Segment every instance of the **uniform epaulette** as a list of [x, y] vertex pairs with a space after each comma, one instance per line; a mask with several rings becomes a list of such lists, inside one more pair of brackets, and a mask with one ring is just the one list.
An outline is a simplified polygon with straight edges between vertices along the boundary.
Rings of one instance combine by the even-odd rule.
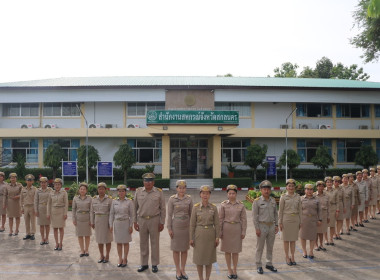
[[187, 197], [191, 197], [188, 193], [187, 196]]
[[110, 195], [109, 194], [108, 198], [112, 199], [114, 198]]
[[197, 203], [193, 205], [196, 207], [200, 205], [200, 204], [201, 203]]
[[259, 200], [261, 198], [259, 197], [254, 200]]
[[156, 188], [161, 192], [162, 192], [162, 189], [160, 188]]
[[221, 203], [222, 204], [227, 203], [229, 201], [227, 200], [226, 200]]
[[94, 194], [93, 198], [97, 198], [99, 196], [95, 195]]
[[129, 197], [128, 199], [132, 201], [131, 197], [130, 199]]
[[237, 201], [238, 204], [242, 204], [242, 201]]
[[171, 198], [174, 198], [175, 196], [176, 195], [172, 195]]
[[212, 205], [216, 207], [217, 206], [213, 203], [211, 203]]

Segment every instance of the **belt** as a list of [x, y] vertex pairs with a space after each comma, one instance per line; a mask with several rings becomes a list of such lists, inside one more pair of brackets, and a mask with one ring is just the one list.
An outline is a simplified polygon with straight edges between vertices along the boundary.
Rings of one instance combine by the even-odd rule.
[[117, 221], [120, 221], [129, 220], [129, 216], [128, 218], [116, 218]]
[[77, 211], [78, 214], [87, 214], [90, 212], [88, 211]]
[[273, 222], [260, 222], [258, 223], [264, 224], [268, 226], [270, 226], [274, 224]]
[[189, 216], [178, 216], [176, 217], [175, 215], [174, 219], [176, 219], [185, 220], [189, 218]]
[[57, 208], [61, 208], [65, 206], [51, 206]]
[[34, 204], [24, 204], [24, 207], [30, 207], [34, 206]]
[[47, 205], [47, 203], [39, 203], [39, 205]]
[[240, 223], [240, 221], [234, 222], [236, 221], [230, 221], [232, 222], [226, 221], [224, 221], [225, 223], [234, 224]]
[[160, 214], [155, 214], [157, 215], [149, 216], [139, 216], [140, 218], [149, 219], [153, 218], [159, 215]]
[[214, 225], [197, 225], [197, 227], [200, 227], [205, 229], [214, 228]]
[[95, 215], [98, 216], [109, 216], [109, 214], [96, 213]]

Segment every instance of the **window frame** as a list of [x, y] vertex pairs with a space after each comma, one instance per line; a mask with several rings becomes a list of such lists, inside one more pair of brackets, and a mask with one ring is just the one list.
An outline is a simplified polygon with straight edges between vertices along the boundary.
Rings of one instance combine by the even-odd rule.
[[[62, 117], [67, 118], [76, 117], [80, 117], [81, 114], [79, 108], [78, 110], [77, 105], [80, 109], [80, 103], [76, 102], [50, 102], [48, 103], [43, 103], [42, 112], [43, 117], [47, 118], [54, 117]], [[70, 105], [70, 115], [65, 115], [64, 113], [64, 109], [65, 105]], [[52, 113], [46, 114], [48, 109], [50, 109]], [[55, 112], [55, 110], [58, 110], [58, 103], [59, 105], [59, 113]]]
[[[146, 116], [147, 112], [151, 110], [165, 110], [165, 102], [128, 102], [127, 105], [127, 117], [142, 117]], [[144, 112], [142, 115], [142, 110], [144, 110]], [[131, 108], [134, 106], [136, 108]], [[132, 115], [132, 112], [136, 112], [134, 113]], [[141, 108], [144, 107], [144, 109]]]
[[[228, 138], [222, 138], [221, 149], [221, 155], [222, 163], [228, 163], [230, 162], [235, 163], [239, 163], [241, 164], [245, 162], [245, 160], [247, 153], [247, 147], [250, 146], [250, 139], [248, 138], [240, 138], [236, 139], [232, 138], [226, 139]], [[235, 142], [235, 147], [233, 143], [230, 147], [225, 145], [225, 142], [231, 142], [231, 143]], [[239, 157], [240, 160], [235, 159], [235, 157]], [[240, 142], [239, 145], [238, 144], [237, 146], [238, 142]]]
[[[40, 115], [40, 104], [38, 103], [4, 103], [2, 107], [2, 117], [18, 117], [22, 118], [29, 117], [39, 117]], [[15, 114], [11, 114], [11, 110], [17, 111], [19, 113]], [[24, 115], [25, 110], [29, 110], [29, 114]], [[36, 114], [31, 114], [31, 112], [34, 108]]]

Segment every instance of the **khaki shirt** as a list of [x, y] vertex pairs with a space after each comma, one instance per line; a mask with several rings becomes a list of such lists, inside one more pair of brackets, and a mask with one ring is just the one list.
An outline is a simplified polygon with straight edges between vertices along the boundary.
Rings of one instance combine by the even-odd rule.
[[287, 193], [286, 193], [282, 195], [281, 196], [279, 204], [279, 215], [278, 213], [279, 219], [279, 224], [283, 224], [283, 218], [284, 214], [288, 214], [294, 216], [299, 216], [300, 222], [301, 220], [301, 210], [302, 212], [301, 200], [300, 195], [296, 193], [292, 196]]
[[[132, 200], [125, 198], [124, 200], [120, 200], [120, 199], [113, 200], [110, 210], [109, 221], [109, 226], [113, 228], [113, 224], [114, 220], [118, 220], [121, 221], [126, 220], [130, 220], [132, 221], [134, 214], [134, 208]], [[130, 224], [131, 228], [132, 224]]]
[[26, 187], [23, 187], [21, 193], [21, 206], [23, 211], [24, 206], [33, 206], [34, 204], [34, 199], [36, 191], [37, 190], [36, 187], [32, 186], [30, 188]]
[[356, 183], [354, 182], [351, 184], [348, 185], [351, 186], [353, 190], [354, 198], [354, 205], [360, 205], [361, 203], [360, 198], [359, 189]]
[[13, 185], [10, 183], [5, 186], [3, 192], [4, 190], [3, 206], [7, 207], [8, 205], [8, 199], [12, 199], [13, 197], [18, 196], [20, 195], [23, 187], [21, 183], [17, 183], [14, 185]]
[[64, 215], [67, 215], [68, 209], [68, 197], [67, 192], [63, 189], [59, 189], [61, 190], [57, 193], [55, 190], [51, 192], [50, 193], [48, 200], [47, 211], [47, 216], [50, 216], [52, 207], [63, 207], [64, 209]]
[[34, 206], [35, 212], [39, 212], [39, 206], [47, 206], [48, 200], [50, 194], [53, 190], [51, 188], [47, 187], [44, 191], [42, 188], [38, 188], [35, 193], [34, 202]]
[[355, 182], [358, 187], [359, 193], [360, 195], [364, 195], [365, 199], [365, 201], [368, 201], [369, 199], [369, 192], [367, 183], [363, 180], [359, 182], [357, 179]]
[[[344, 208], [345, 208], [345, 204], [344, 197], [343, 189], [340, 184], [338, 188], [336, 188], [334, 187], [338, 194], [337, 197], [338, 195], [338, 203], [342, 203], [343, 207]], [[339, 209], [339, 206], [338, 207]]]
[[[320, 210], [327, 213], [327, 217], [329, 217], [329, 211], [330, 205], [329, 200], [329, 196], [324, 192], [321, 194], [320, 194], [317, 192], [315, 192], [314, 195], [317, 199], [318, 198], [320, 206]], [[322, 218], [322, 213], [320, 213], [321, 215]]]
[[260, 230], [259, 225], [261, 223], [266, 223], [267, 225], [275, 223], [275, 226], [278, 226], [278, 218], [277, 207], [275, 199], [273, 197], [269, 197], [269, 199], [265, 200], [263, 196], [258, 197], [260, 198], [255, 199], [252, 206], [253, 218], [253, 222], [256, 230]]
[[8, 185], [7, 183], [3, 181], [4, 182], [0, 183], [0, 200], [1, 204], [3, 202], [3, 198], [6, 186]]
[[166, 212], [165, 200], [161, 189], [155, 188], [154, 186], [150, 192], [146, 192], [145, 187], [141, 187], [136, 190], [134, 201], [134, 210], [133, 222], [137, 222], [139, 217], [145, 218], [159, 216], [161, 224], [165, 224]]
[[318, 220], [322, 220], [321, 205], [319, 200], [317, 196], [309, 197], [308, 197], [305, 195], [301, 197], [303, 219], [309, 219], [313, 220], [314, 219]]
[[361, 180], [364, 181], [366, 183], [368, 190], [368, 199], [366, 199], [366, 201], [369, 200], [368, 201], [372, 199], [373, 192], [372, 187], [373, 189], [372, 181], [369, 177], [366, 179]]
[[81, 195], [78, 195], [73, 198], [72, 209], [72, 218], [73, 222], [76, 222], [79, 215], [89, 215], [90, 213], [91, 206], [92, 200], [91, 196], [88, 195], [87, 194], [83, 200], [80, 196]]
[[241, 201], [237, 201], [234, 203], [232, 203], [228, 200], [226, 200], [221, 203], [220, 212], [219, 210], [220, 230], [220, 235], [223, 236], [223, 227], [224, 223], [232, 223], [230, 224], [241, 223], [242, 235], [246, 235], [247, 224], [247, 220], [246, 211], [244, 205]]
[[376, 176], [372, 177], [369, 178], [373, 181], [372, 182], [373, 188], [375, 189], [375, 193], [376, 191], [379, 196], [380, 192], [380, 177]]
[[91, 224], [95, 224], [95, 216], [109, 216], [112, 203], [113, 199], [109, 197], [106, 194], [105, 196], [102, 200], [99, 198], [99, 194], [92, 199], [91, 210], [90, 209], [91, 214], [90, 216]]
[[214, 204], [208, 203], [208, 205], [203, 207], [202, 203], [196, 203], [193, 208], [192, 211], [190, 223], [190, 239], [193, 240], [195, 239], [195, 230], [197, 226], [200, 226], [206, 228], [213, 227], [215, 230], [216, 235], [214, 236], [219, 239], [220, 233], [220, 226], [218, 212], [217, 208]]
[[168, 206], [168, 213], [167, 226], [168, 230], [172, 230], [172, 227], [173, 219], [180, 219], [184, 220], [186, 219], [190, 219], [191, 213], [193, 207], [193, 203], [192, 199], [190, 195], [185, 195], [182, 199], [178, 197], [178, 193], [170, 197], [167, 204]]

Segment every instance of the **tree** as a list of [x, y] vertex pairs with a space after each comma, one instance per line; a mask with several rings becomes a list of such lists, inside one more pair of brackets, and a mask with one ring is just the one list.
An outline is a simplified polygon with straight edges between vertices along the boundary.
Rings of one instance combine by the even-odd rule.
[[53, 172], [53, 179], [57, 178], [56, 177], [57, 170], [61, 167], [62, 162], [65, 158], [65, 154], [63, 150], [59, 144], [52, 144], [50, 145], [49, 145], [45, 152], [43, 161], [45, 166], [52, 168]]
[[325, 146], [319, 146], [316, 151], [316, 155], [311, 159], [311, 161], [315, 167], [316, 166], [323, 170], [324, 177], [326, 177], [326, 169], [335, 162], [333, 158], [328, 151], [328, 148]]
[[274, 77], [279, 77], [292, 78], [296, 78], [297, 76], [297, 68], [300, 67], [296, 64], [292, 64], [291, 62], [286, 62], [281, 65], [281, 68], [277, 67], [274, 69], [274, 73], [275, 73]]
[[311, 67], [307, 66], [305, 67], [304, 67], [302, 72], [301, 73], [298, 77], [301, 78], [316, 78], [315, 75], [314, 71]]
[[[290, 179], [292, 176], [292, 171], [297, 167], [298, 167], [301, 161], [299, 156], [296, 151], [295, 151], [291, 149], [287, 150], [287, 162], [289, 171]], [[281, 168], [281, 166], [286, 166], [286, 151], [285, 149], [279, 160], [279, 164]]]
[[355, 154], [355, 164], [363, 166], [363, 167], [368, 169], [370, 166], [375, 165], [378, 163], [378, 157], [372, 146], [366, 145], [362, 146], [361, 146], [360, 150]]
[[380, 53], [380, 13], [378, 7], [380, 7], [379, 0], [360, 0], [356, 10], [354, 12], [354, 17], [355, 25], [360, 29], [360, 33], [350, 39], [350, 43], [356, 47], [363, 49], [364, 52], [361, 58], [363, 58], [365, 63], [378, 61]]
[[131, 168], [136, 161], [136, 158], [131, 147], [127, 144], [121, 144], [117, 152], [115, 154], [113, 159], [115, 163], [115, 165], [122, 167], [121, 168], [124, 172], [124, 184], [127, 184], [127, 172], [129, 168]]
[[250, 166], [253, 170], [254, 176], [253, 180], [256, 181], [257, 173], [257, 168], [258, 166], [263, 164], [264, 159], [265, 159], [268, 147], [264, 144], [262, 147], [258, 144], [254, 144], [247, 147], [247, 153], [246, 157], [245, 162], [244, 164]]
[[[90, 145], [88, 145], [88, 172], [89, 176], [88, 180], [91, 181], [90, 174], [90, 169], [96, 166], [98, 161], [100, 161], [100, 157], [98, 151], [94, 146]], [[78, 166], [82, 167], [86, 167], [86, 145], [83, 145], [78, 148]]]
[[26, 169], [25, 164], [26, 160], [24, 156], [20, 153], [17, 153], [15, 157], [16, 165], [14, 169], [19, 178], [23, 178], [26, 174]]
[[332, 73], [333, 65], [332, 61], [328, 58], [326, 57], [322, 57], [321, 59], [316, 62], [316, 65], [314, 70], [316, 78], [328, 79], [332, 77]]

